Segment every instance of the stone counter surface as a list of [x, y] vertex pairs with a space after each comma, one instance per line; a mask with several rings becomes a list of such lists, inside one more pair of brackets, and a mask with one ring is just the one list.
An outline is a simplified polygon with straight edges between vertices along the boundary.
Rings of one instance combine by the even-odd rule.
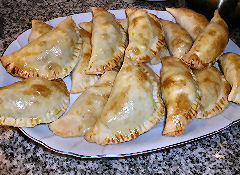
[[[238, 123], [226, 129], [219, 133], [196, 142], [189, 143], [184, 145], [146, 154], [124, 158], [98, 159], [82, 159], [61, 155], [53, 152], [33, 141], [24, 135], [19, 129], [11, 127], [0, 126], [0, 174], [155, 174], [153, 173], [162, 174], [240, 174], [240, 168], [239, 164], [240, 160], [240, 124]], [[128, 4], [121, 0], [108, 0], [102, 1], [92, 0], [61, 0], [57, 1], [49, 0], [50, 1], [39, 0], [33, 1], [19, 0], [15, 1], [11, 0], [1, 0], [0, 3], [0, 54], [2, 55], [10, 43], [16, 39], [20, 34], [30, 28], [32, 19], [40, 19], [46, 21], [57, 17], [86, 12], [90, 12], [89, 7], [93, 6], [102, 7], [106, 9], [121, 9], [129, 7], [143, 8], [157, 10], [163, 10], [167, 7], [185, 7], [184, 1], [175, 1], [171, 0], [164, 2], [150, 2], [138, 1], [132, 4]], [[230, 29], [230, 38], [240, 47], [240, 29]]]

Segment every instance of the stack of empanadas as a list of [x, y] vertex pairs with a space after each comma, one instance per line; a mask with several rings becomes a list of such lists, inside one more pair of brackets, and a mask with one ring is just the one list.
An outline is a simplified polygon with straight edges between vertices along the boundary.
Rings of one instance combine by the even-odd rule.
[[[57, 135], [63, 137], [76, 137], [83, 136], [87, 141], [99, 144], [114, 144], [132, 140], [154, 127], [166, 113], [162, 136], [177, 136], [183, 134], [188, 124], [195, 118], [210, 118], [223, 111], [228, 105], [230, 101], [240, 103], [240, 62], [239, 55], [232, 53], [222, 54], [228, 42], [228, 26], [216, 10], [210, 23], [204, 16], [189, 9], [181, 8], [166, 8], [175, 18], [177, 23], [161, 19], [145, 10], [133, 8], [126, 9], [126, 19], [118, 19], [105, 9], [92, 7], [92, 21], [79, 23], [80, 30], [70, 16], [54, 27], [50, 26], [42, 21], [32, 20], [32, 30], [28, 40], [28, 45], [10, 54], [0, 58], [2, 64], [8, 72], [14, 76], [27, 79], [8, 86], [0, 87], [0, 124], [21, 127], [31, 127], [41, 123], [49, 123], [50, 130]], [[68, 90], [62, 78], [71, 74], [72, 79], [70, 93], [78, 93], [82, 92], [66, 113], [60, 117], [68, 108], [70, 99]], [[153, 71], [145, 62], [153, 64], [161, 63], [160, 78]], [[216, 68], [212, 66], [219, 58], [224, 75]], [[171, 56], [166, 56], [167, 48]], [[11, 110], [6, 108], [11, 105]]]

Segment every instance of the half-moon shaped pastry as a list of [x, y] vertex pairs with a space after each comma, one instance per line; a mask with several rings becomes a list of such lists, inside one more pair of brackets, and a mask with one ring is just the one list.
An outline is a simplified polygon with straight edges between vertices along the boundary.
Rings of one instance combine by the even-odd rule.
[[221, 112], [227, 107], [229, 103], [227, 99], [230, 92], [230, 85], [222, 74], [217, 68], [213, 67], [210, 67], [205, 69], [197, 71], [196, 74], [199, 86], [200, 93], [202, 98], [201, 99], [201, 103], [198, 114], [197, 114], [196, 118], [209, 118], [214, 116]]
[[230, 84], [232, 88], [230, 93], [228, 97], [228, 101], [231, 101], [235, 103], [240, 104], [240, 55], [234, 53], [228, 52], [229, 53], [225, 53], [219, 58], [223, 72], [226, 79]]
[[106, 103], [111, 91], [117, 72], [113, 71], [108, 71], [103, 74], [93, 87], [91, 87], [82, 93], [76, 100], [72, 105], [69, 110], [64, 116], [48, 125], [50, 130], [59, 136], [64, 137], [73, 137], [82, 136], [91, 128], [95, 125], [97, 118], [101, 115], [102, 110]]
[[55, 79], [62, 78], [70, 74], [70, 73], [79, 60], [79, 55], [81, 51], [81, 39], [79, 36], [79, 31], [71, 17], [68, 17], [50, 31], [34, 40], [24, 47], [14, 52], [9, 55], [3, 56], [0, 58], [3, 65], [8, 72], [13, 75], [25, 78], [34, 77], [42, 77], [48, 79]]
[[[89, 32], [90, 34], [92, 31], [92, 21], [88, 22], [82, 22], [78, 24], [79, 26], [80, 27], [85, 30]], [[128, 28], [128, 22], [127, 18], [123, 19], [116, 19], [118, 23], [122, 26], [125, 32], [127, 32]]]
[[31, 32], [28, 38], [28, 42], [30, 42], [36, 39], [42, 35], [50, 31], [53, 27], [40, 20], [32, 20], [32, 27]]
[[82, 29], [80, 29], [80, 35], [82, 36], [83, 40], [83, 44], [81, 56], [80, 55], [80, 60], [77, 65], [74, 69], [71, 76], [72, 78], [71, 88], [70, 93], [77, 93], [81, 92], [94, 85], [97, 80], [98, 80], [100, 76], [98, 75], [89, 75], [85, 73], [85, 71], [88, 67], [88, 66], [90, 59], [92, 50], [91, 43], [91, 34], [86, 31]]
[[199, 95], [199, 91], [197, 83], [195, 79], [194, 75], [189, 67], [183, 63], [177, 58], [170, 56], [162, 59], [162, 68], [160, 74], [161, 88], [162, 92], [162, 96], [166, 106], [167, 114], [166, 120], [163, 132], [162, 134], [165, 136], [177, 136], [182, 134], [185, 130], [188, 124], [196, 117], [198, 108], [199, 108], [200, 104], [201, 97]]
[[165, 38], [170, 54], [174, 56], [175, 57], [179, 58], [186, 54], [191, 48], [193, 43], [191, 36], [188, 34], [186, 30], [179, 25], [171, 21], [166, 20], [162, 20], [162, 23], [164, 27], [165, 33]]
[[166, 8], [167, 11], [173, 15], [177, 23], [181, 26], [189, 33], [193, 40], [195, 40], [199, 34], [201, 34], [205, 28], [208, 24], [209, 23], [207, 19], [204, 15], [198, 13], [190, 9], [184, 8]]
[[148, 13], [147, 11], [140, 9], [131, 8], [127, 8], [126, 10], [126, 14], [128, 19], [128, 28], [129, 40], [129, 44], [126, 50], [126, 51], [130, 57], [130, 58], [136, 62], [143, 62], [150, 61], [154, 56], [160, 52], [165, 52], [166, 48], [166, 45], [164, 39], [164, 31], [162, 26], [157, 17]]
[[110, 96], [101, 114], [94, 127], [87, 132], [84, 137], [87, 141], [91, 142], [95, 142], [102, 145], [109, 144], [114, 144], [131, 140], [146, 132], [155, 126], [164, 114], [165, 110], [160, 94], [158, 77], [156, 75], [148, 66], [142, 63], [135, 65], [135, 63], [128, 58], [125, 57], [123, 65], [115, 80]]
[[6, 125], [18, 127], [32, 127], [38, 124], [43, 123], [49, 123], [55, 120], [61, 116], [65, 112], [68, 107], [70, 102], [70, 98], [69, 93], [65, 84], [61, 79], [52, 81], [42, 78], [31, 78], [21, 81], [17, 82], [5, 87], [0, 87], [0, 125]]
[[101, 8], [92, 7], [93, 19], [92, 41], [91, 39], [92, 47], [92, 53], [89, 64], [88, 70], [85, 71], [89, 74], [102, 74], [107, 71], [110, 70], [116, 66], [119, 60], [123, 57], [126, 45], [126, 43], [127, 39], [126, 34], [121, 26], [116, 20], [115, 16], [107, 11]]
[[216, 61], [220, 55], [224, 50], [228, 42], [229, 38], [229, 36], [228, 27], [226, 23], [220, 16], [218, 12], [218, 10], [216, 10], [213, 17], [210, 22], [201, 34], [198, 36], [189, 52], [184, 56], [180, 58], [183, 62], [192, 68], [199, 69], [201, 69], [210, 65]]

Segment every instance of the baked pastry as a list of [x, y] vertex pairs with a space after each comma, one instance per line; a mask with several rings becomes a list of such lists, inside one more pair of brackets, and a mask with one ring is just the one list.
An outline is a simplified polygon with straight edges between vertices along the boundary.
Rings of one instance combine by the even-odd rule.
[[131, 8], [127, 8], [126, 11], [127, 16], [128, 20], [128, 28], [129, 40], [129, 44], [126, 50], [126, 52], [130, 57], [130, 58], [136, 62], [144, 62], [149, 61], [156, 55], [160, 53], [158, 52], [165, 52], [166, 50], [166, 45], [164, 39], [164, 31], [162, 26], [157, 17], [151, 14], [144, 10], [140, 9]]
[[194, 41], [198, 36], [198, 35], [202, 33], [205, 28], [208, 24], [209, 23], [207, 19], [204, 15], [198, 13], [190, 9], [184, 8], [166, 8], [167, 11], [173, 15], [177, 23], [185, 29], [190, 35]]
[[201, 99], [201, 103], [198, 114], [197, 114], [196, 118], [209, 118], [214, 116], [221, 112], [227, 107], [229, 103], [227, 99], [230, 92], [230, 85], [222, 74], [217, 68], [213, 67], [209, 67], [202, 70], [197, 71], [196, 74], [199, 86], [200, 93], [202, 98]]
[[109, 144], [114, 144], [131, 140], [146, 132], [155, 126], [164, 114], [165, 110], [164, 105], [161, 98], [159, 88], [159, 81], [157, 75], [146, 65], [142, 63], [136, 64], [130, 59], [125, 57], [123, 65], [115, 80], [110, 96], [101, 114], [94, 127], [87, 132], [84, 137], [87, 141], [91, 142], [95, 142], [102, 145]]
[[28, 42], [30, 42], [36, 39], [42, 35], [50, 31], [53, 27], [40, 20], [32, 20], [32, 27], [31, 32], [28, 38]]
[[222, 53], [224, 50], [228, 42], [229, 38], [229, 36], [228, 27], [226, 23], [220, 16], [218, 12], [218, 10], [215, 10], [214, 16], [209, 23], [202, 33], [198, 36], [189, 52], [184, 56], [180, 58], [182, 61], [192, 68], [199, 69], [205, 68], [215, 62]]
[[160, 74], [160, 80], [161, 84], [162, 96], [166, 106], [167, 114], [165, 125], [163, 131], [163, 136], [177, 136], [183, 134], [188, 124], [196, 117], [198, 109], [200, 105], [201, 99], [199, 92], [198, 86], [196, 81], [194, 75], [189, 67], [183, 63], [177, 58], [169, 56], [162, 59], [162, 68]]
[[87, 75], [88, 74], [102, 74], [107, 71], [110, 70], [116, 66], [119, 60], [123, 57], [126, 45], [126, 43], [127, 39], [126, 34], [121, 26], [116, 20], [115, 16], [107, 11], [101, 8], [92, 7], [93, 19], [92, 41], [91, 39], [92, 47], [92, 53], [89, 64], [88, 70], [86, 70]]
[[52, 81], [42, 78], [30, 78], [12, 84], [8, 86], [0, 87], [0, 125], [6, 125], [18, 127], [32, 127], [38, 124], [43, 123], [49, 123], [55, 120], [61, 116], [65, 112], [68, 107], [70, 102], [70, 98], [69, 93], [65, 84], [61, 79]]
[[70, 93], [77, 93], [81, 92], [94, 85], [95, 83], [100, 77], [99, 75], [89, 75], [85, 73], [85, 71], [88, 67], [89, 62], [91, 55], [92, 50], [91, 43], [91, 34], [86, 31], [82, 29], [80, 29], [80, 34], [83, 40], [82, 52], [80, 58], [80, 60], [77, 65], [73, 70], [72, 74], [71, 75], [72, 80]]
[[81, 39], [79, 36], [79, 31], [71, 17], [68, 17], [59, 24], [54, 28], [45, 34], [34, 40], [24, 47], [14, 52], [9, 55], [3, 56], [0, 58], [3, 65], [8, 72], [14, 76], [17, 76], [25, 78], [34, 77], [42, 77], [48, 79], [54, 79], [63, 78], [69, 74], [77, 63], [79, 59], [79, 55], [81, 51]]
[[[88, 22], [82, 22], [78, 24], [79, 26], [80, 27], [85, 30], [89, 32], [90, 34], [92, 31], [92, 21]], [[123, 19], [116, 19], [116, 20], [123, 28], [125, 32], [127, 32], [128, 26], [128, 22], [127, 18]]]
[[229, 53], [225, 53], [222, 55], [221, 56], [219, 60], [220, 60], [221, 66], [224, 73], [224, 75], [227, 81], [230, 83], [231, 87], [231, 91], [228, 97], [228, 101], [231, 101], [235, 103], [240, 104], [240, 55], [234, 53], [228, 52]]
[[57, 120], [49, 124], [49, 129], [57, 135], [63, 137], [72, 137], [83, 136], [88, 130], [94, 126], [97, 119], [101, 115], [102, 110], [106, 103], [111, 91], [113, 84], [115, 78], [118, 72], [112, 71], [108, 71], [103, 74], [93, 87], [91, 87], [82, 93], [76, 100], [72, 105], [69, 110], [64, 116]]
[[191, 36], [188, 34], [186, 30], [179, 25], [171, 21], [166, 20], [162, 20], [162, 23], [164, 27], [165, 33], [165, 40], [167, 44], [170, 54], [174, 56], [175, 57], [179, 58], [186, 54], [191, 48], [193, 43]]

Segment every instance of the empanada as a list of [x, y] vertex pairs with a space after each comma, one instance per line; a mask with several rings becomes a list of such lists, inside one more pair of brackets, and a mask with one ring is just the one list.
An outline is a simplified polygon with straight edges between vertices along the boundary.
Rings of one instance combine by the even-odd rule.
[[160, 95], [159, 82], [157, 75], [146, 65], [140, 62], [138, 65], [128, 58], [125, 57], [123, 65], [115, 80], [110, 96], [101, 114], [94, 127], [87, 132], [84, 137], [87, 141], [91, 142], [95, 142], [102, 145], [109, 144], [114, 144], [131, 140], [146, 132], [155, 126], [163, 115], [164, 115], [165, 109]]
[[116, 20], [115, 16], [107, 11], [101, 8], [92, 7], [93, 19], [92, 41], [91, 39], [92, 46], [92, 53], [89, 64], [88, 70], [86, 70], [86, 73], [91, 74], [102, 74], [107, 71], [110, 70], [116, 66], [119, 60], [123, 57], [126, 45], [126, 43], [127, 39], [126, 34], [121, 26]]
[[235, 103], [240, 104], [240, 55], [233, 53], [229, 52], [227, 53], [223, 53], [225, 54], [221, 55], [219, 61], [220, 59], [221, 66], [224, 73], [224, 75], [226, 79], [230, 84], [232, 89], [228, 97], [228, 101], [231, 101]]
[[218, 58], [218, 57], [224, 50], [228, 42], [229, 38], [229, 36], [228, 27], [226, 23], [220, 16], [218, 12], [218, 10], [216, 10], [213, 17], [210, 22], [201, 34], [198, 36], [189, 52], [184, 56], [180, 58], [183, 62], [192, 68], [199, 69], [201, 69], [210, 65], [215, 62]]
[[57, 135], [63, 137], [72, 137], [83, 136], [88, 130], [94, 126], [97, 119], [101, 115], [102, 110], [106, 103], [111, 91], [117, 72], [113, 71], [108, 71], [103, 74], [93, 87], [91, 87], [82, 93], [76, 100], [72, 105], [68, 112], [64, 116], [50, 124], [49, 125], [50, 130], [54, 132]]
[[77, 65], [74, 69], [71, 76], [72, 78], [71, 88], [70, 92], [73, 93], [77, 93], [81, 92], [90, 87], [94, 85], [97, 80], [98, 80], [100, 76], [98, 75], [87, 75], [85, 72], [85, 71], [88, 67], [89, 62], [91, 55], [92, 50], [91, 43], [91, 34], [86, 31], [82, 29], [80, 31], [80, 35], [81, 35], [83, 39], [83, 43], [82, 52], [80, 58], [80, 60]]
[[150, 61], [154, 56], [160, 52], [165, 52], [166, 50], [166, 45], [164, 39], [164, 31], [162, 26], [157, 17], [148, 13], [147, 11], [141, 9], [129, 8], [125, 10], [127, 15], [128, 21], [128, 28], [129, 40], [129, 44], [126, 50], [127, 54], [131, 57], [130, 58], [136, 62], [143, 62]]
[[28, 42], [30, 42], [36, 39], [42, 35], [50, 31], [53, 27], [40, 20], [32, 20], [32, 27], [31, 32], [28, 38]]
[[29, 78], [22, 81], [17, 82], [8, 86], [0, 87], [0, 125], [6, 125], [18, 127], [32, 127], [38, 124], [43, 123], [49, 123], [55, 120], [59, 117], [65, 112], [68, 107], [70, 102], [70, 98], [69, 93], [65, 84], [62, 79], [52, 81], [42, 78]]
[[48, 79], [55, 79], [62, 78], [70, 74], [70, 73], [79, 60], [79, 55], [81, 51], [81, 39], [79, 35], [79, 31], [71, 17], [68, 17], [59, 24], [54, 28], [45, 34], [34, 40], [24, 47], [14, 52], [9, 55], [3, 56], [0, 58], [3, 65], [7, 71], [13, 75], [25, 78], [32, 77], [42, 77]]
[[179, 58], [186, 54], [191, 48], [193, 43], [191, 36], [188, 34], [186, 30], [179, 25], [171, 21], [166, 20], [162, 20], [162, 23], [164, 27], [165, 33], [165, 38], [170, 54], [174, 56], [175, 57]]
[[195, 40], [199, 34], [201, 34], [205, 28], [208, 24], [209, 23], [207, 19], [204, 15], [198, 13], [190, 9], [184, 8], [166, 8], [167, 11], [173, 15], [177, 23], [181, 26], [189, 33], [193, 40]]
[[177, 136], [182, 134], [185, 130], [188, 124], [196, 117], [198, 109], [200, 105], [201, 96], [200, 98], [197, 82], [195, 79], [194, 75], [189, 67], [183, 63], [177, 58], [170, 56], [162, 59], [162, 66], [160, 76], [162, 95], [163, 99], [165, 103], [167, 112], [167, 116], [163, 132], [162, 134], [165, 136]]
[[[78, 24], [79, 26], [80, 27], [85, 30], [89, 32], [90, 34], [92, 31], [92, 21], [88, 22], [82, 22]], [[116, 19], [116, 20], [123, 28], [126, 33], [128, 29], [128, 22], [127, 18], [123, 19]]]
[[202, 70], [197, 71], [196, 74], [199, 86], [200, 93], [202, 98], [201, 99], [201, 103], [198, 114], [197, 114], [196, 118], [209, 118], [216, 115], [222, 111], [227, 107], [229, 103], [227, 99], [228, 96], [230, 92], [230, 85], [226, 80], [225, 78], [217, 68], [213, 67], [209, 67]]

